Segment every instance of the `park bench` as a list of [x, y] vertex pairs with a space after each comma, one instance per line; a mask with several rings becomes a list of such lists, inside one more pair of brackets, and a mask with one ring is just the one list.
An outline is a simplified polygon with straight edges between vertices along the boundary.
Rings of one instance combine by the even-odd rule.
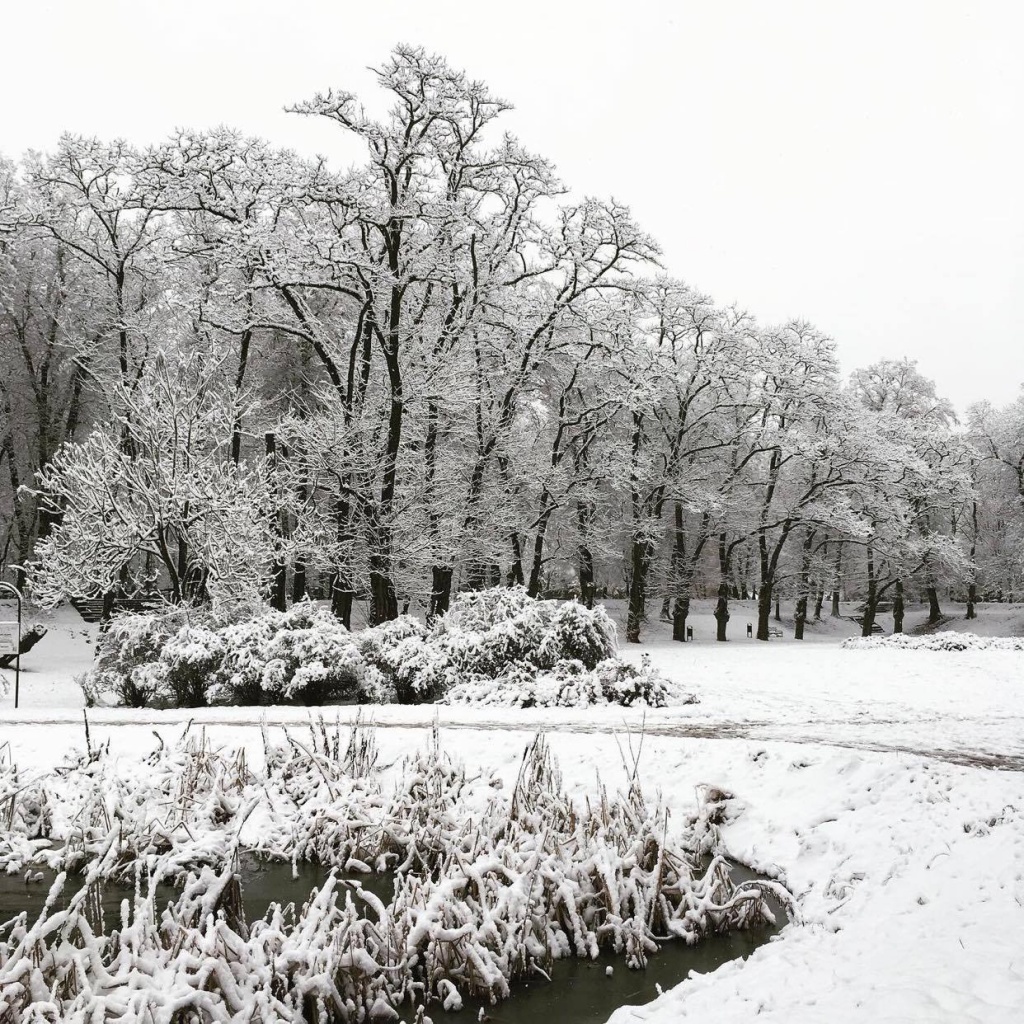
[[[880, 634], [884, 633], [882, 626], [876, 621], [872, 622], [871, 630], [872, 634]], [[850, 621], [854, 622], [859, 626], [863, 627], [863, 617], [850, 616]]]
[[[152, 611], [159, 607], [162, 602], [159, 595], [149, 595], [133, 598], [114, 598], [111, 608], [113, 614], [124, 612], [136, 614]], [[92, 623], [98, 622], [102, 619], [104, 600], [102, 596], [86, 598], [72, 598], [71, 603], [85, 622]]]

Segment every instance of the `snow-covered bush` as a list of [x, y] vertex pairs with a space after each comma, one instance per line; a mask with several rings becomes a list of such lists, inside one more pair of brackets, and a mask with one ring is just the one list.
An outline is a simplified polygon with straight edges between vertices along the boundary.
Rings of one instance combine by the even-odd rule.
[[113, 621], [101, 637], [97, 665], [80, 683], [89, 703], [112, 699], [125, 706], [136, 707], [165, 703], [181, 706], [202, 706], [209, 703], [267, 704], [294, 701], [318, 705], [332, 699], [358, 696], [364, 691], [375, 697], [387, 695], [387, 681], [365, 671], [367, 667], [350, 634], [335, 617], [306, 602], [283, 613], [263, 608], [243, 618], [236, 612], [236, 621], [216, 623], [209, 613], [182, 607], [159, 614], [121, 616]]
[[981, 637], [969, 632], [944, 631], [925, 635], [893, 634], [889, 636], [868, 638], [862, 637], [849, 638], [843, 642], [843, 647], [849, 649], [888, 649], [942, 651], [991, 650], [1019, 651], [1024, 650], [1024, 637]]
[[269, 611], [250, 619], [217, 630], [217, 640], [223, 653], [213, 674], [209, 693], [212, 700], [246, 704], [269, 704], [295, 700], [309, 704], [321, 704], [331, 699], [357, 696], [363, 673], [363, 661], [348, 631], [334, 616], [310, 603], [302, 603], [285, 612]]
[[476, 670], [484, 673], [521, 659], [542, 668], [551, 668], [561, 660], [578, 660], [591, 670], [601, 661], [614, 655], [617, 647], [614, 624], [602, 608], [589, 609], [575, 602], [560, 602], [530, 598], [522, 586], [458, 594], [448, 614], [438, 621], [434, 631], [439, 635], [450, 634], [462, 641], [469, 635], [479, 636], [479, 642], [474, 645], [478, 662]]
[[435, 692], [436, 674], [428, 669], [429, 654], [425, 649], [427, 629], [411, 616], [403, 615], [392, 621], [368, 628], [355, 635], [354, 639], [367, 666], [366, 689], [369, 694], [375, 687], [380, 696], [390, 696], [399, 703], [418, 703], [431, 700], [445, 689], [443, 681]]
[[497, 587], [476, 591], [461, 592], [455, 596], [448, 611], [442, 620], [446, 626], [464, 631], [481, 632], [500, 622], [518, 618], [533, 608], [539, 602], [529, 597], [524, 587]]
[[428, 627], [408, 616], [351, 634], [334, 616], [312, 603], [297, 604], [285, 613], [262, 608], [234, 612], [227, 623], [194, 609], [174, 609], [161, 616], [125, 616], [115, 621], [104, 637], [100, 662], [81, 684], [90, 704], [109, 694], [130, 707], [162, 702], [185, 706], [219, 703], [258, 705], [297, 701], [316, 705], [340, 698], [377, 703], [422, 703], [442, 700], [491, 703], [509, 706], [586, 706], [597, 703], [664, 705], [689, 699], [671, 692], [670, 684], [647, 664], [638, 669], [616, 658], [615, 626], [602, 609], [589, 610], [579, 604], [531, 599], [522, 588], [497, 588], [457, 596], [449, 613]]
[[144, 707], [164, 698], [163, 666], [159, 664], [160, 655], [170, 638], [189, 623], [198, 613], [193, 609], [181, 606], [150, 613], [120, 615], [113, 618], [101, 632], [97, 646], [96, 666], [88, 675], [86, 682], [96, 698], [115, 698], [119, 704], [129, 707]]
[[[616, 645], [614, 624], [602, 609], [589, 610], [578, 604], [533, 599], [521, 588], [500, 588], [457, 595], [449, 612], [428, 629], [407, 618], [365, 631], [357, 640], [364, 657], [393, 685], [399, 702], [437, 701], [449, 693], [456, 702], [479, 701], [520, 706], [578, 706], [614, 700], [623, 704], [638, 700], [664, 704], [664, 696], [648, 671], [645, 684], [609, 686], [605, 681], [631, 679], [631, 668], [614, 660]], [[601, 675], [593, 674], [609, 660]]]
[[478, 676], [452, 686], [443, 698], [443, 703], [466, 703], [496, 705], [510, 707], [586, 707], [596, 704], [613, 703], [625, 706], [640, 704], [654, 707], [695, 702], [693, 695], [677, 693], [668, 680], [654, 670], [645, 656], [643, 665], [638, 668], [618, 658], [605, 659], [591, 671], [579, 660], [561, 660], [550, 669], [538, 671], [525, 664], [513, 665], [497, 678]]

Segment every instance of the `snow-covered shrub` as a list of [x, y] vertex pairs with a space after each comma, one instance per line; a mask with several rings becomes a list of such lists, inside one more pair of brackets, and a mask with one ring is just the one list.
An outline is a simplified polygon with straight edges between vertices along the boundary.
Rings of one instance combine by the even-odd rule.
[[575, 602], [560, 602], [530, 598], [522, 586], [458, 594], [448, 614], [437, 622], [434, 632], [438, 635], [451, 635], [463, 641], [469, 635], [477, 635], [475, 670], [488, 675], [515, 661], [526, 661], [540, 668], [550, 668], [562, 660], [580, 660], [589, 670], [616, 652], [615, 626], [602, 608], [589, 609]]
[[576, 602], [557, 603], [553, 612], [547, 623], [540, 647], [539, 663], [543, 665], [550, 658], [553, 664], [565, 659], [572, 659], [581, 662], [589, 670], [595, 669], [599, 664], [615, 654], [617, 645], [614, 624], [602, 608], [590, 609]]
[[605, 701], [622, 705], [645, 704], [652, 707], [662, 707], [668, 704], [687, 704], [697, 702], [694, 695], [675, 692], [672, 684], [651, 665], [650, 658], [645, 653], [641, 660], [641, 666], [637, 667], [618, 658], [606, 659], [596, 666], [593, 673], [600, 682], [600, 687]]
[[842, 647], [849, 649], [888, 649], [942, 651], [991, 650], [1019, 651], [1024, 650], [1024, 637], [981, 637], [969, 632], [945, 631], [924, 635], [893, 634], [889, 636], [873, 637], [857, 637], [844, 640]]
[[524, 586], [512, 587], [498, 587], [475, 591], [462, 592], [456, 595], [449, 610], [440, 622], [448, 627], [469, 632], [483, 632], [497, 623], [522, 617], [524, 613], [530, 612], [540, 602], [529, 597]]
[[209, 613], [177, 608], [162, 616], [124, 616], [108, 631], [102, 660], [82, 687], [93, 704], [106, 692], [132, 707], [161, 702], [194, 707], [212, 702], [257, 705], [296, 701], [314, 705], [345, 698], [373, 702], [425, 703], [445, 698], [520, 706], [585, 706], [597, 703], [662, 705], [678, 701], [667, 681], [646, 665], [639, 670], [616, 658], [615, 626], [602, 609], [589, 610], [579, 604], [530, 599], [523, 588], [499, 588], [457, 596], [450, 612], [428, 628], [408, 615], [352, 635], [328, 612], [308, 601], [283, 612], [262, 608], [233, 613], [231, 622], [214, 621]]
[[331, 699], [357, 696], [364, 673], [364, 661], [350, 634], [334, 616], [310, 603], [296, 605], [287, 612], [267, 611], [263, 614], [218, 630], [216, 635], [223, 653], [213, 676], [210, 695], [214, 699], [244, 704], [267, 704], [296, 700], [309, 704], [321, 704]]
[[120, 705], [130, 707], [146, 707], [163, 697], [163, 667], [158, 664], [159, 657], [169, 639], [198, 614], [194, 609], [182, 606], [149, 613], [120, 615], [113, 618], [100, 633], [95, 668], [89, 673], [87, 683], [96, 698], [114, 697]]
[[186, 625], [166, 641], [159, 655], [158, 663], [162, 668], [162, 681], [172, 696], [175, 704], [182, 707], [197, 707], [207, 705], [209, 696], [208, 691], [215, 673], [223, 661], [224, 653], [223, 643], [217, 631], [204, 625]]
[[445, 693], [444, 702], [483, 704], [511, 707], [583, 707], [608, 703], [630, 706], [636, 704], [654, 707], [695, 702], [694, 696], [675, 692], [669, 681], [652, 668], [648, 660], [639, 668], [618, 658], [601, 660], [591, 671], [580, 660], [562, 659], [551, 668], [538, 671], [528, 664], [513, 664], [498, 678], [475, 676], [453, 686]]
[[403, 615], [394, 620], [363, 630], [353, 638], [366, 665], [364, 687], [368, 695], [389, 696], [401, 703], [418, 703], [433, 699], [434, 673], [428, 671], [427, 662], [429, 655], [423, 649], [427, 632], [426, 628], [411, 616]]
[[[364, 657], [393, 685], [398, 700], [406, 704], [438, 700], [454, 689], [458, 700], [474, 699], [469, 694], [490, 695], [489, 700], [523, 706], [565, 704], [575, 706], [605, 701], [602, 679], [586, 677], [601, 663], [614, 656], [616, 649], [614, 625], [602, 609], [590, 610], [578, 604], [533, 599], [521, 588], [500, 588], [457, 595], [448, 614], [427, 628], [407, 617], [363, 632], [357, 641]], [[501, 700], [496, 690], [506, 688], [510, 697]]]
[[88, 704], [111, 699], [124, 706], [139, 707], [165, 703], [180, 706], [201, 706], [212, 703], [265, 704], [296, 701], [317, 705], [333, 699], [365, 695], [371, 699], [387, 697], [390, 683], [377, 672], [371, 674], [351, 635], [338, 620], [312, 603], [303, 603], [283, 613], [264, 608], [235, 610], [227, 623], [213, 621], [209, 612], [179, 607], [157, 615], [127, 615], [114, 620], [101, 637], [97, 665], [81, 682]]

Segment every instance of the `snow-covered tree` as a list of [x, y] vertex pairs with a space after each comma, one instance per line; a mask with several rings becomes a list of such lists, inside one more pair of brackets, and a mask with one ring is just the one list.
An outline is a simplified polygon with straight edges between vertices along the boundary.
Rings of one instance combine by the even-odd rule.
[[234, 462], [230, 456], [231, 425], [239, 411], [218, 363], [193, 350], [178, 360], [157, 353], [136, 385], [114, 391], [116, 414], [97, 425], [84, 441], [66, 443], [39, 476], [39, 499], [60, 521], [38, 545], [30, 570], [31, 591], [39, 602], [50, 605], [72, 597], [105, 594], [118, 588], [128, 594], [151, 592], [164, 577], [169, 581], [172, 601], [212, 599], [216, 603], [251, 599], [263, 591], [278, 542], [271, 524], [275, 510], [265, 466]]

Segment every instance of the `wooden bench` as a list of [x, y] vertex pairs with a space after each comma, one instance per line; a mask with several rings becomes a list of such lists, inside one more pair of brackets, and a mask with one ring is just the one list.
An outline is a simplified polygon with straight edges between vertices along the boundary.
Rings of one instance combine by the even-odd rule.
[[[872, 621], [871, 632], [873, 634], [880, 634], [884, 633], [883, 627], [876, 621]], [[852, 616], [850, 620], [863, 628], [863, 617]]]
[[[125, 612], [135, 614], [153, 611], [161, 605], [161, 598], [157, 595], [135, 598], [114, 598], [111, 608], [112, 613]], [[70, 602], [85, 622], [92, 623], [100, 622], [103, 614], [104, 599], [100, 597], [72, 598]]]

